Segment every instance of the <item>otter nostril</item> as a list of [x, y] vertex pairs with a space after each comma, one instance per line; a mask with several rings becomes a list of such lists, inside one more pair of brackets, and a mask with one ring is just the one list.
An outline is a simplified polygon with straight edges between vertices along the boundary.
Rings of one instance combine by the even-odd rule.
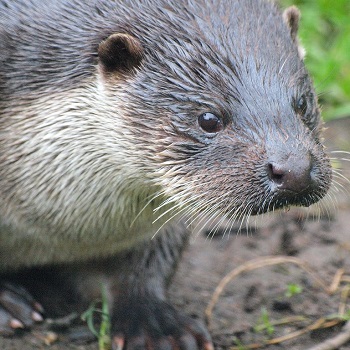
[[312, 158], [308, 156], [302, 157], [297, 157], [293, 156], [284, 161], [277, 162], [273, 161], [268, 162], [266, 166], [266, 173], [272, 187], [271, 188], [276, 191], [286, 190], [298, 193], [306, 190], [311, 187], [314, 183], [312, 172], [313, 165]]
[[272, 163], [269, 163], [267, 167], [267, 171], [269, 179], [278, 185], [280, 185], [283, 183], [285, 172], [285, 170]]

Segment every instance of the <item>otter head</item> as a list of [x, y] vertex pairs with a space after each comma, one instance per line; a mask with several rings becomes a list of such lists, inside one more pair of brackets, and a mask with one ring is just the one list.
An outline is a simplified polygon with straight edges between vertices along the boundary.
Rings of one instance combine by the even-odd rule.
[[[113, 35], [106, 40], [100, 52], [100, 71], [107, 86], [117, 94], [121, 106], [127, 106], [124, 111], [124, 123], [132, 135], [132, 150], [137, 156], [139, 167], [149, 182], [162, 188], [162, 194], [179, 204], [177, 208], [188, 207], [187, 213], [193, 214], [201, 211], [209, 215], [224, 215], [231, 219], [245, 215], [253, 215], [293, 205], [307, 207], [324, 197], [331, 184], [330, 162], [321, 142], [322, 125], [316, 95], [303, 61], [303, 51], [297, 41], [299, 13], [296, 8], [287, 9], [283, 16], [271, 2], [231, 1], [189, 2], [186, 8], [179, 10], [177, 4], [170, 3], [164, 8], [145, 8], [143, 14], [147, 18], [157, 17], [157, 28], [145, 24], [140, 16], [137, 30], [127, 35]], [[128, 94], [121, 94], [119, 89], [124, 89]]]

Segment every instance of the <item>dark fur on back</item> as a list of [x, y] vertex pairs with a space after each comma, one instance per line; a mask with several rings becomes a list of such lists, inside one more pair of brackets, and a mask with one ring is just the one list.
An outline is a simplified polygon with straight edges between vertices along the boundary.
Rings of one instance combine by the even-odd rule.
[[[286, 59], [296, 54], [291, 38], [283, 22], [273, 20], [281, 15], [272, 4], [252, 0], [240, 1], [205, 1], [205, 7], [202, 1], [119, 1], [118, 3], [94, 0], [85, 3], [76, 0], [58, 1], [2, 1], [0, 2], [1, 18], [1, 62], [3, 66], [1, 74], [7, 74], [1, 81], [10, 81], [5, 77], [11, 77], [10, 82], [15, 86], [4, 86], [3, 90], [10, 95], [16, 88], [23, 92], [42, 88], [47, 89], [48, 83], [55, 83], [56, 88], [78, 84], [93, 73], [97, 60], [97, 47], [101, 41], [114, 32], [127, 32], [139, 38], [145, 49], [146, 64], [157, 64], [157, 71], [174, 75], [174, 69], [179, 70], [182, 86], [186, 81], [181, 78], [187, 77], [190, 83], [195, 83], [193, 73], [200, 74], [199, 78], [205, 79], [210, 70], [226, 79], [227, 73], [236, 75], [251, 65], [259, 67], [264, 71], [268, 69], [277, 73], [286, 60], [285, 71], [297, 72], [300, 68], [297, 61]], [[226, 64], [218, 66], [218, 62]], [[14, 72], [15, 67], [21, 68]], [[240, 83], [238, 78], [234, 83]]]

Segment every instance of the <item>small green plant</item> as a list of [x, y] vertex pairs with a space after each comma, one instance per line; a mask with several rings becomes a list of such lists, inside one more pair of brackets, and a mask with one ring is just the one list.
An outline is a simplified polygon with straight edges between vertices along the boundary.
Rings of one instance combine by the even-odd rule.
[[260, 317], [259, 318], [257, 324], [254, 328], [254, 331], [257, 333], [266, 332], [266, 334], [270, 337], [272, 336], [275, 330], [275, 329], [270, 320], [270, 318], [268, 312], [266, 308], [262, 308]]
[[239, 350], [247, 350], [247, 349], [241, 341], [236, 337], [234, 337], [234, 340], [233, 340], [235, 344]]
[[[110, 350], [111, 348], [110, 322], [110, 318], [107, 299], [105, 288], [101, 288], [102, 300], [98, 300], [94, 301], [86, 311], [81, 316], [84, 321], [86, 321], [89, 328], [92, 333], [97, 337], [99, 346], [99, 350]], [[100, 315], [101, 322], [98, 330], [94, 323], [94, 319], [96, 314]]]
[[285, 293], [285, 296], [288, 298], [294, 297], [293, 296], [301, 293], [303, 289], [302, 288], [301, 286], [295, 283], [291, 283], [287, 285], [287, 289]]

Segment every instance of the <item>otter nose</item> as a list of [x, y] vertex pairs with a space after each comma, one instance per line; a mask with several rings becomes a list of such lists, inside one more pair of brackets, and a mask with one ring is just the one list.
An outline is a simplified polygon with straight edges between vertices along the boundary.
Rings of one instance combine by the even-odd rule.
[[298, 158], [294, 157], [289, 157], [288, 160], [279, 162], [273, 161], [269, 162], [267, 166], [267, 171], [268, 177], [275, 190], [287, 190], [298, 193], [303, 191], [309, 187], [312, 183], [312, 162], [310, 157], [302, 157]]

